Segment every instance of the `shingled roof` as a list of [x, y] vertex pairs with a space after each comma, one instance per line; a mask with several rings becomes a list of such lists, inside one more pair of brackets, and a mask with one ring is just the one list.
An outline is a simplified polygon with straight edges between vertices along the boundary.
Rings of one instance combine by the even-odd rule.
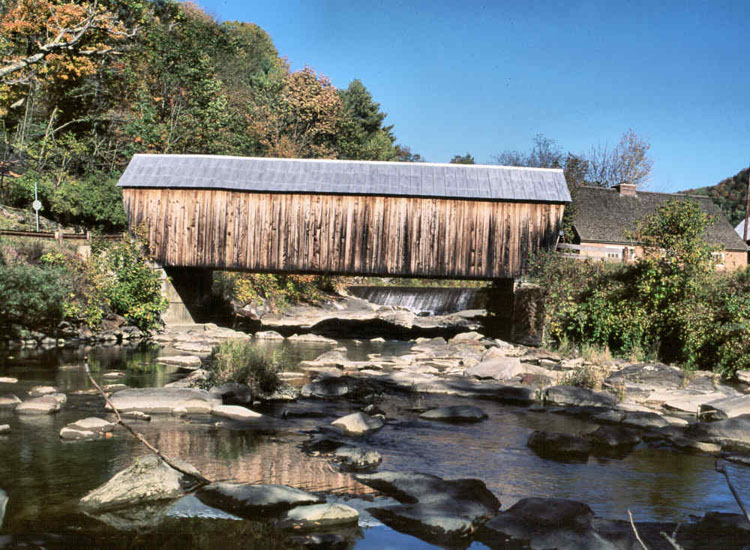
[[118, 183], [122, 187], [217, 189], [257, 192], [403, 196], [564, 203], [571, 200], [562, 170], [501, 166], [330, 160], [256, 158], [200, 155], [147, 155], [139, 154], [134, 156]]
[[708, 196], [684, 195], [639, 191], [635, 196], [621, 195], [617, 189], [593, 187], [580, 187], [575, 191], [574, 210], [574, 229], [581, 242], [588, 242], [622, 244], [633, 244], [626, 237], [627, 233], [635, 230], [639, 222], [645, 217], [670, 200], [695, 200], [705, 212], [714, 218], [714, 223], [707, 229], [707, 239], [710, 243], [722, 245], [728, 251], [747, 251], [747, 247], [741, 238], [736, 233], [724, 215]]

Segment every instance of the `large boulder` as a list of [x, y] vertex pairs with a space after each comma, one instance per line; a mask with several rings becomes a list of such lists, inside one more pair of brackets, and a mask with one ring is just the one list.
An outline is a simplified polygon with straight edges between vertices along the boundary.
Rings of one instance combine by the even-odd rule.
[[120, 412], [139, 411], [149, 414], [171, 414], [174, 409], [183, 407], [184, 402], [191, 400], [199, 400], [209, 404], [212, 408], [222, 404], [221, 399], [204, 390], [189, 388], [167, 387], [162, 388], [134, 388], [120, 391], [111, 396], [111, 402]]
[[750, 395], [739, 395], [724, 398], [706, 403], [702, 404], [699, 411], [699, 419], [706, 421], [721, 420], [746, 414], [750, 414]]
[[278, 515], [296, 506], [318, 504], [325, 502], [323, 498], [302, 490], [283, 485], [238, 483], [228, 482], [216, 482], [201, 488], [195, 495], [205, 504], [233, 514], [251, 519]]
[[559, 385], [548, 388], [545, 392], [545, 400], [554, 404], [561, 405], [583, 407], [596, 407], [611, 408], [615, 406], [616, 402], [614, 396], [608, 393], [602, 392], [598, 392], [585, 388], [574, 386]]
[[89, 493], [81, 499], [80, 503], [84, 510], [91, 512], [98, 512], [131, 506], [160, 500], [177, 498], [192, 490], [201, 483], [201, 477], [199, 472], [189, 464], [179, 461], [178, 466], [188, 474], [175, 470], [165, 462], [155, 455], [149, 455], [136, 460], [135, 464], [119, 472], [107, 482]]
[[345, 433], [351, 435], [364, 435], [378, 430], [383, 427], [384, 423], [382, 419], [376, 417], [372, 417], [362, 412], [356, 412], [333, 421], [331, 425], [341, 430]]
[[592, 451], [592, 444], [584, 438], [568, 434], [555, 432], [534, 431], [527, 441], [527, 446], [533, 450], [536, 454], [543, 458], [556, 460], [566, 462], [586, 462]]
[[500, 506], [498, 499], [488, 490], [482, 481], [474, 479], [444, 480], [431, 474], [388, 471], [356, 476], [357, 480], [397, 500], [403, 504], [367, 509], [371, 514], [393, 529], [419, 537], [427, 541], [443, 545], [466, 540], [485, 520], [495, 516]]
[[746, 414], [714, 422], [699, 422], [688, 427], [685, 431], [685, 435], [689, 438], [710, 443], [715, 443], [721, 445], [722, 449], [726, 451], [733, 451], [746, 453], [750, 451], [750, 414]]
[[420, 414], [420, 418], [430, 420], [458, 423], [475, 422], [479, 422], [489, 417], [483, 410], [475, 406], [462, 405], [464, 406], [449, 406], [432, 409]]
[[21, 403], [15, 408], [15, 413], [23, 415], [44, 415], [53, 414], [59, 412], [67, 400], [66, 394], [56, 393], [29, 399]]
[[508, 510], [499, 514], [482, 526], [479, 539], [492, 548], [520, 548], [570, 550], [628, 550], [638, 548], [630, 545], [630, 540], [623, 546], [610, 542], [597, 533], [592, 524], [594, 517], [592, 510], [585, 503], [555, 498], [523, 498]]

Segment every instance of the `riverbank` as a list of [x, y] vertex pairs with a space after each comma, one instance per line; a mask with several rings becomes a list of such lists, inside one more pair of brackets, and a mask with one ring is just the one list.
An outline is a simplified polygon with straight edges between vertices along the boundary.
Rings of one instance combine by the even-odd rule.
[[[282, 484], [313, 492], [331, 503], [341, 502], [359, 511], [358, 528], [323, 530], [346, 548], [375, 548], [389, 540], [399, 548], [432, 548], [431, 544], [446, 545], [412, 520], [415, 510], [401, 508], [349, 471], [338, 449], [356, 448], [381, 455], [375, 471], [425, 472], [445, 480], [476, 477], [501, 503], [500, 512], [486, 513], [477, 522], [488, 526], [460, 536], [450, 544], [506, 548], [497, 541], [506, 536], [513, 506], [529, 496], [583, 501], [567, 517], [591, 536], [603, 537], [614, 548], [633, 548], [626, 511], [631, 509], [651, 548], [660, 548], [658, 529], [671, 531], [675, 523], [686, 521], [678, 538], [685, 548], [697, 548], [723, 533], [743, 541], [741, 521], [708, 514], [702, 521], [688, 519], [712, 511], [737, 512], [736, 506], [713, 462], [718, 457], [745, 460], [736, 439], [704, 431], [727, 421], [700, 422], [694, 409], [678, 410], [675, 405], [690, 408], [719, 394], [747, 400], [742, 388], [726, 386], [701, 373], [687, 378], [681, 371], [661, 365], [614, 362], [603, 383], [613, 391], [595, 392], [559, 384], [589, 365], [536, 349], [512, 345], [469, 332], [450, 338], [424, 338], [411, 341], [304, 338], [254, 338], [209, 324], [166, 331], [144, 352], [130, 346], [129, 360], [116, 359], [118, 346], [88, 350], [99, 381], [108, 385], [116, 403], [140, 398], [138, 409], [152, 419], [128, 421], [164, 451], [193, 463], [206, 477], [255, 484]], [[189, 495], [165, 505], [157, 515], [133, 511], [80, 516], [69, 506], [145, 452], [120, 429], [88, 441], [61, 441], [58, 433], [69, 424], [91, 416], [111, 420], [100, 397], [91, 391], [81, 371], [83, 350], [22, 351], [26, 359], [0, 361], [0, 375], [18, 382], [0, 381], [0, 393], [15, 393], [26, 402], [34, 385], [53, 385], [67, 398], [57, 413], [40, 416], [20, 415], [7, 409], [0, 413], [11, 432], [1, 440], [12, 460], [0, 468], [4, 480], [22, 473], [20, 448], [35, 449], [34, 470], [22, 475], [20, 484], [0, 485], [10, 497], [4, 530], [17, 542], [43, 512], [57, 536], [84, 536], [90, 543], [105, 537], [116, 547], [124, 545], [124, 533], [140, 533], [150, 541], [166, 541], [176, 529], [194, 533], [199, 522], [212, 545], [240, 526], [219, 527], [224, 512], [198, 503]], [[246, 403], [244, 409], [255, 413], [248, 419], [226, 417], [224, 396], [202, 408], [175, 402], [166, 407], [158, 395], [190, 386], [189, 379], [197, 378], [213, 343], [240, 336], [272, 354], [284, 351], [290, 357], [284, 377], [300, 393], [284, 400]], [[315, 536], [290, 533], [274, 522], [240, 521], [241, 526], [271, 538], [264, 548], [314, 544]], [[330, 423], [359, 411], [382, 420], [383, 426], [361, 437], [340, 431]], [[534, 433], [567, 435], [574, 439], [547, 437], [551, 441], [589, 449], [582, 455], [539, 452], [528, 445]], [[458, 406], [478, 408], [483, 414], [468, 423], [445, 422], [422, 416], [426, 411]], [[734, 464], [729, 467], [738, 487], [747, 487], [750, 480], [745, 466]], [[47, 366], [49, 359], [32, 360], [34, 353], [68, 354], [59, 366]], [[609, 454], [593, 438], [620, 436]], [[535, 511], [561, 509], [558, 501], [533, 502]], [[138, 387], [169, 386], [141, 399]], [[46, 486], [62, 492], [50, 499]], [[205, 544], [188, 535], [195, 547]], [[78, 526], [76, 535], [65, 526]]]

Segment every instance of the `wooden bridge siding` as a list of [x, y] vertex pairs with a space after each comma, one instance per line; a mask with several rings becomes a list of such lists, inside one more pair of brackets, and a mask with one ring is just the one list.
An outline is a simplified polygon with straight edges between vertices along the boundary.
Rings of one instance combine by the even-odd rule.
[[517, 203], [401, 197], [251, 193], [217, 190], [205, 190], [124, 188], [124, 199], [131, 227], [146, 226], [153, 253], [163, 265], [277, 272], [323, 272], [349, 274], [378, 274], [435, 277], [496, 278], [518, 276], [527, 257], [542, 246], [553, 244], [561, 221], [563, 204]]

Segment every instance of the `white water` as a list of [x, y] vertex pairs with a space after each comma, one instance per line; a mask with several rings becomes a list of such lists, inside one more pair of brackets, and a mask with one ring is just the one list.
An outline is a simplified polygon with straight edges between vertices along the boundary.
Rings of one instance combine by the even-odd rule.
[[348, 288], [349, 293], [357, 297], [379, 305], [403, 307], [417, 314], [439, 315], [471, 309], [482, 309], [485, 305], [485, 298], [482, 289], [472, 288], [442, 287], [389, 287], [367, 286], [354, 286]]

